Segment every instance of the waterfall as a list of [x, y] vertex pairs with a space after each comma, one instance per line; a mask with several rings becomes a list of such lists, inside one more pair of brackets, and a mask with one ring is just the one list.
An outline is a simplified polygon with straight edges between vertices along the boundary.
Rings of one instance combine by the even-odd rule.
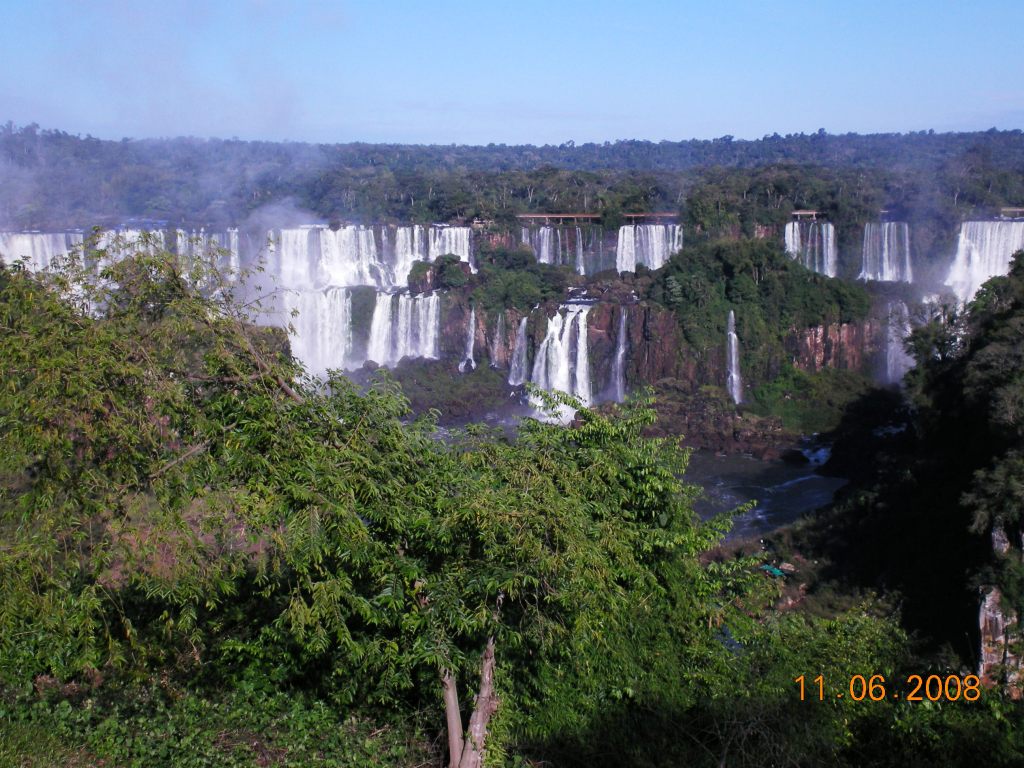
[[391, 258], [392, 268], [396, 276], [403, 276], [401, 285], [408, 285], [408, 276], [415, 261], [423, 261], [428, 259], [427, 242], [424, 227], [419, 225], [399, 226], [395, 228], [394, 244]]
[[428, 258], [431, 262], [441, 255], [450, 254], [458, 256], [463, 261], [472, 264], [471, 245], [471, 227], [458, 227], [443, 225], [434, 225], [429, 229], [428, 238]]
[[470, 227], [433, 226], [428, 229], [418, 225], [395, 227], [393, 246], [390, 241], [388, 228], [351, 225], [334, 229], [318, 225], [284, 229], [267, 233], [271, 243], [267, 270], [287, 288], [321, 288], [329, 286], [372, 286], [379, 290], [390, 291], [408, 286], [408, 277], [415, 262], [434, 259], [443, 254], [453, 254], [466, 262], [470, 262], [471, 246]]
[[617, 342], [613, 368], [612, 385], [612, 391], [615, 402], [623, 402], [626, 394], [625, 375], [625, 366], [627, 354], [627, 309], [624, 305], [620, 309]]
[[991, 277], [1008, 274], [1011, 255], [1024, 248], [1024, 221], [969, 221], [962, 224], [955, 258], [947, 276], [946, 281], [960, 301], [970, 301], [983, 283]]
[[524, 316], [520, 321], [516, 335], [514, 349], [507, 383], [512, 386], [522, 385], [526, 381], [527, 373], [527, 337], [526, 333], [528, 321], [528, 317]]
[[786, 224], [784, 234], [785, 252], [795, 258], [802, 256], [802, 248], [800, 222], [792, 221]]
[[505, 341], [506, 327], [505, 313], [501, 310], [498, 314], [495, 329], [492, 335], [488, 350], [489, 362], [489, 366], [495, 369], [499, 367], [499, 358], [503, 356], [503, 346]]
[[562, 239], [561, 229], [549, 226], [541, 226], [536, 228], [522, 227], [521, 232], [521, 242], [531, 247], [539, 263], [553, 265], [563, 264]]
[[10, 264], [26, 258], [26, 268], [33, 272], [49, 269], [55, 261], [66, 256], [74, 250], [82, 247], [83, 235], [79, 233], [16, 233], [0, 232], [0, 262]]
[[197, 261], [212, 258], [212, 265], [221, 270], [224, 278], [238, 277], [241, 266], [239, 233], [237, 229], [231, 229], [221, 232], [209, 232], [201, 228], [189, 232], [182, 229], [175, 230], [175, 253], [184, 260], [183, 266], [190, 267]]
[[592, 401], [592, 394], [589, 365], [589, 354], [587, 316], [589, 312], [589, 307], [584, 307], [578, 314], [576, 319], [577, 331], [575, 365], [573, 379], [573, 386], [574, 392], [584, 405], [589, 405]]
[[902, 282], [913, 283], [910, 252], [909, 225], [904, 222], [865, 223], [862, 257], [862, 268], [858, 279], [863, 280]]
[[407, 273], [400, 276], [384, 261], [372, 228], [357, 226], [345, 226], [336, 230], [326, 227], [318, 227], [312, 230], [306, 245], [309, 249], [302, 260], [311, 267], [312, 283], [317, 286], [354, 286], [363, 285], [386, 289], [406, 285]]
[[437, 293], [412, 296], [402, 293], [394, 294], [378, 293], [372, 318], [367, 353], [367, 358], [383, 366], [394, 366], [405, 357], [439, 358], [440, 298]]
[[739, 405], [742, 401], [742, 384], [739, 365], [739, 343], [736, 331], [735, 315], [734, 311], [730, 309], [727, 324], [727, 364], [728, 368], [727, 389], [734, 403]]
[[467, 331], [467, 336], [463, 358], [458, 367], [460, 373], [470, 372], [476, 370], [476, 363], [474, 357], [476, 330], [475, 305], [471, 309]]
[[[311, 374], [323, 377], [328, 369], [345, 369], [357, 367], [358, 363], [352, 359], [353, 344], [351, 323], [352, 307], [351, 295], [348, 289], [333, 287], [317, 291], [284, 291], [283, 296], [283, 324], [290, 323], [295, 331], [290, 340], [293, 355], [302, 362]], [[293, 310], [299, 311], [295, 317], [290, 316]]]
[[[571, 304], [563, 306], [549, 319], [545, 337], [536, 354], [531, 379], [540, 388], [547, 391], [559, 390], [576, 396], [587, 406], [591, 401], [591, 387], [589, 371], [589, 354], [587, 336], [587, 316], [591, 307], [586, 305]], [[575, 339], [571, 332], [576, 328]]]
[[635, 225], [624, 225], [619, 228], [616, 256], [616, 269], [620, 272], [635, 272], [637, 264], [642, 264], [653, 270], [662, 267], [669, 257], [681, 249], [683, 245], [683, 230], [679, 225], [656, 224], [637, 224]]
[[[316, 228], [310, 227], [281, 229], [275, 233], [272, 229], [267, 234], [268, 249], [266, 270], [269, 276], [276, 279], [283, 288], [295, 290], [318, 288], [317, 269], [319, 261], [319, 238]], [[314, 250], [314, 238], [316, 245]]]
[[833, 225], [829, 222], [811, 221], [791, 221], [786, 226], [784, 235], [786, 252], [799, 261], [809, 270], [834, 278], [837, 273], [837, 258], [836, 233]]
[[914, 365], [914, 360], [905, 350], [904, 342], [911, 332], [908, 308], [903, 301], [890, 301], [887, 306], [886, 359], [886, 383], [897, 384], [901, 382], [905, 375]]
[[581, 227], [575, 226], [575, 264], [576, 272], [580, 275], [586, 275], [586, 270], [584, 256], [583, 232]]

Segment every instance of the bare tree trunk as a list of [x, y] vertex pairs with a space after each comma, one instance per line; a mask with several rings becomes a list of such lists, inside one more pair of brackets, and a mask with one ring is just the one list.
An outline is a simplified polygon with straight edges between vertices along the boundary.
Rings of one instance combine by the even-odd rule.
[[441, 670], [441, 678], [448, 736], [449, 754], [449, 768], [460, 768], [460, 762], [464, 746], [462, 722], [458, 699], [457, 685], [454, 677], [448, 669]]
[[481, 768], [489, 721], [498, 708], [499, 701], [494, 691], [494, 674], [495, 664], [494, 641], [493, 635], [488, 640], [481, 663], [480, 682], [479, 690], [469, 724], [468, 735], [459, 764], [452, 768]]

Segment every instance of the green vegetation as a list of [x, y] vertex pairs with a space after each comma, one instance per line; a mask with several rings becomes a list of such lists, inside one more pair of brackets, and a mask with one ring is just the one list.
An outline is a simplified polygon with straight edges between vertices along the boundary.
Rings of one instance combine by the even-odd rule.
[[[1002, 594], [1001, 607], [1010, 620], [1024, 614], [1024, 592], [1021, 588], [1020, 505], [1024, 466], [1020, 460], [1024, 430], [1024, 359], [1020, 341], [1024, 318], [1024, 258], [1018, 253], [1008, 276], [990, 279], [964, 314], [952, 313], [914, 332], [909, 342], [918, 363], [907, 379], [912, 409], [896, 398], [870, 393], [854, 404], [844, 417], [834, 455], [838, 472], [852, 475], [856, 483], [836, 508], [806, 531], [807, 547], [832, 563], [826, 575], [842, 588], [874, 588], [883, 583], [901, 598], [904, 622], [934, 651], [972, 662], [977, 651], [979, 589], [997, 586]], [[1003, 536], [1007, 552], [996, 552], [995, 540]], [[1017, 630], [1011, 630], [1011, 643], [1018, 644]]]
[[[929, 661], [909, 655], [908, 641], [881, 604], [868, 600], [825, 620], [776, 608], [782, 582], [759, 571], [760, 559], [721, 550], [728, 517], [699, 521], [692, 510], [697, 490], [680, 482], [688, 457], [673, 440], [642, 438], [655, 415], [643, 396], [603, 414], [584, 409], [570, 428], [526, 420], [514, 440], [476, 425], [440, 438], [430, 415], [410, 421], [408, 402], [386, 375], [361, 390], [339, 375], [324, 389], [285, 354], [280, 334], [258, 328], [215, 274], [181, 273], [171, 256], [139, 254], [107, 268], [98, 281], [73, 260], [55, 276], [32, 276], [17, 268], [0, 269], [0, 613], [0, 730], [5, 758], [44, 765], [105, 760], [111, 765], [420, 765], [449, 757], [456, 768], [547, 762], [556, 766], [785, 765], [973, 765], [982, 744], [991, 766], [1015, 765], [1022, 755], [1019, 706], [990, 691], [975, 705], [926, 706], [892, 701], [800, 701], [792, 678], [825, 671], [839, 682], [853, 674], [899, 676]], [[763, 282], [796, 280], [768, 257], [748, 260]], [[856, 296], [837, 288], [824, 306], [839, 319], [856, 308]], [[776, 303], [778, 317], [803, 317], [809, 298]], [[1003, 311], [1012, 295], [991, 292], [989, 305]], [[568, 400], [547, 396], [548, 408]]]
[[869, 314], [870, 298], [862, 286], [813, 274], [784, 254], [775, 242], [753, 239], [709, 241], [686, 247], [654, 274], [648, 297], [674, 311], [691, 353], [708, 366], [722, 358], [728, 313], [735, 310], [744, 379], [754, 387], [754, 412], [782, 417], [787, 427], [803, 431], [820, 431], [834, 426], [844, 405], [868, 386], [863, 376], [831, 370], [810, 374], [794, 370], [790, 364], [795, 352], [789, 345], [806, 328], [861, 321]]
[[804, 433], [822, 433], [830, 431], [838, 427], [848, 405], [868, 392], [873, 386], [870, 380], [858, 373], [830, 368], [811, 374], [786, 365], [778, 376], [754, 389], [754, 401], [748, 405], [756, 413], [781, 417], [784, 427]]
[[575, 279], [571, 269], [538, 263], [529, 247], [508, 248], [503, 246], [484, 246], [478, 251], [477, 260], [479, 271], [473, 296], [480, 305], [492, 311], [510, 308], [528, 311], [538, 304], [548, 301], [561, 301], [564, 297], [566, 288]]
[[693, 234], [753, 234], [753, 224], [781, 224], [791, 208], [810, 207], [822, 210], [840, 227], [840, 247], [859, 245], [860, 225], [884, 207], [915, 222], [915, 247], [926, 255], [966, 216], [991, 214], [999, 205], [1019, 205], [1024, 198], [1024, 143], [1019, 130], [948, 134], [929, 132], [878, 135], [776, 134], [753, 142], [722, 138], [675, 142], [620, 141], [615, 143], [548, 146], [483, 146], [321, 145], [193, 139], [107, 141], [9, 123], [0, 128], [0, 155], [12, 169], [8, 198], [19, 202], [0, 212], [4, 226], [45, 229], [92, 225], [131, 218], [200, 224], [242, 223], [252, 211], [269, 204], [295, 205], [326, 219], [420, 222], [478, 218], [491, 221], [502, 231], [515, 231], [517, 213], [571, 211], [599, 213], [605, 226], [618, 226], [625, 211], [682, 209]]

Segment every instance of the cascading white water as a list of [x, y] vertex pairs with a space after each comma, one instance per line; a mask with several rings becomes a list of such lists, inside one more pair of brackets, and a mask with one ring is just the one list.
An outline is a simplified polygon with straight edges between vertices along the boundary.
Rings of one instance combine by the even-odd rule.
[[394, 246], [392, 256], [392, 265], [393, 271], [397, 279], [401, 275], [401, 285], [407, 285], [409, 274], [415, 262], [427, 260], [427, 240], [424, 227], [417, 225], [410, 226], [399, 226], [395, 228]]
[[268, 256], [268, 272], [287, 288], [300, 289], [333, 286], [370, 286], [387, 291], [408, 287], [408, 278], [415, 261], [432, 260], [443, 254], [452, 254], [469, 263], [471, 252], [471, 230], [467, 227], [432, 226], [428, 229], [418, 225], [395, 227], [393, 246], [388, 228], [351, 225], [334, 229], [317, 225], [271, 231], [268, 235], [271, 244]]
[[984, 282], [994, 276], [1008, 274], [1011, 256], [1019, 250], [1024, 249], [1024, 221], [969, 221], [962, 224], [955, 258], [945, 281], [960, 301], [970, 301]]
[[[590, 309], [589, 305], [570, 304], [562, 306], [548, 321], [547, 332], [536, 354], [531, 379], [538, 387], [546, 391], [560, 391], [576, 396], [585, 405], [590, 405], [592, 398], [590, 376], [587, 319]], [[566, 421], [572, 418], [573, 409], [562, 406], [559, 410], [559, 421]], [[535, 408], [540, 402], [534, 402]]]
[[625, 366], [627, 355], [627, 310], [625, 306], [620, 306], [620, 312], [615, 357], [613, 366], [612, 391], [615, 402], [623, 402], [626, 394], [625, 373]]
[[412, 296], [402, 293], [396, 294], [378, 293], [372, 318], [367, 353], [367, 358], [383, 366], [393, 366], [405, 357], [419, 357], [433, 359], [439, 358], [440, 298], [437, 293]]
[[311, 238], [310, 245], [315, 249], [308, 260], [316, 262], [315, 284], [319, 286], [354, 286], [365, 285], [385, 289], [407, 285], [408, 272], [398, 276], [391, 265], [385, 263], [372, 228], [360, 226], [344, 226], [336, 230], [326, 227], [317, 227], [315, 232], [319, 239]]
[[544, 264], [551, 264], [555, 263], [555, 258], [552, 253], [553, 228], [548, 226], [543, 226], [533, 229], [526, 227], [521, 228], [521, 242], [531, 247], [538, 262]]
[[801, 258], [803, 253], [800, 222], [793, 221], [786, 224], [784, 235], [785, 249], [786, 253], [795, 258]]
[[467, 335], [462, 362], [459, 363], [458, 369], [460, 373], [470, 372], [476, 369], [476, 363], [474, 357], [476, 333], [476, 326], [475, 305], [471, 309], [467, 331]]
[[736, 331], [735, 313], [730, 309], [727, 324], [727, 364], [728, 370], [727, 389], [734, 403], [739, 405], [742, 401], [742, 384], [739, 365], [739, 343]]
[[208, 232], [203, 228], [189, 232], [179, 228], [175, 232], [176, 253], [184, 260], [186, 265], [193, 265], [197, 260], [213, 257], [214, 265], [223, 272], [225, 278], [233, 278], [238, 276], [241, 263], [239, 233], [237, 229], [231, 229], [221, 232]]
[[488, 349], [489, 363], [489, 367], [494, 368], [500, 367], [498, 361], [501, 354], [501, 348], [504, 344], [506, 331], [506, 325], [505, 314], [503, 311], [498, 313], [495, 329], [492, 335]]
[[907, 305], [902, 301], [890, 301], [887, 306], [886, 375], [886, 382], [892, 384], [897, 384], [901, 382], [905, 375], [914, 365], [914, 360], [905, 349], [904, 342], [911, 332], [911, 327]]
[[16, 233], [0, 232], [0, 262], [10, 264], [25, 259], [27, 269], [34, 272], [49, 269], [55, 261], [66, 256], [74, 250], [82, 247], [84, 236], [80, 233], [42, 233], [38, 232], [24, 233]]
[[527, 329], [528, 317], [522, 317], [517, 330], [508, 379], [508, 384], [512, 386], [522, 385], [526, 380], [528, 371], [527, 364]]
[[[333, 287], [314, 291], [284, 291], [282, 295], [283, 301], [282, 324], [290, 323], [295, 331], [289, 338], [293, 355], [302, 361], [309, 373], [322, 377], [330, 369], [351, 369], [362, 363], [352, 359], [353, 342], [351, 317], [352, 313], [352, 301], [349, 289]], [[291, 316], [292, 310], [297, 310], [297, 315]]]
[[683, 245], [683, 231], [681, 226], [669, 224], [639, 224], [620, 226], [616, 254], [616, 269], [620, 272], [635, 272], [637, 264], [642, 264], [652, 269], [658, 269], [666, 263], [669, 257], [681, 249]]
[[862, 256], [862, 267], [858, 279], [865, 280], [913, 283], [911, 263], [909, 225], [904, 222], [865, 223]]
[[784, 235], [786, 252], [799, 261], [809, 270], [834, 278], [837, 273], [837, 254], [836, 235], [834, 227], [830, 222], [812, 221], [793, 221], [786, 225]]
[[440, 225], [430, 227], [428, 241], [428, 257], [431, 262], [440, 255], [450, 254], [458, 256], [463, 261], [472, 264], [471, 243], [471, 228]]
[[584, 257], [584, 251], [583, 232], [581, 227], [575, 226], [575, 264], [576, 272], [581, 275], [586, 275], [586, 267]]
[[589, 311], [589, 307], [584, 307], [576, 316], [577, 331], [575, 365], [573, 373], [573, 381], [574, 393], [584, 405], [590, 405], [592, 401], [592, 391], [589, 364], [589, 352], [587, 318]]

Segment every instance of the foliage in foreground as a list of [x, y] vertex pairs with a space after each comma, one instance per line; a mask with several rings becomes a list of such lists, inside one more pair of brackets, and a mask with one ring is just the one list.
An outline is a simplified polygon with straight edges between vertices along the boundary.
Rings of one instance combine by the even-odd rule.
[[[679, 483], [687, 457], [672, 441], [641, 439], [653, 412], [642, 398], [607, 417], [584, 410], [569, 429], [527, 421], [514, 443], [474, 426], [442, 443], [429, 419], [407, 422], [407, 404], [386, 377], [362, 393], [340, 376], [323, 385], [304, 378], [276, 333], [255, 327], [225, 286], [159, 256], [135, 256], [94, 274], [71, 263], [62, 275], [37, 278], [13, 268], [0, 272], [0, 534], [0, 677], [14, 691], [52, 680], [56, 689], [87, 692], [29, 705], [24, 697], [8, 702], [0, 728], [23, 740], [43, 726], [67, 735], [68, 749], [131, 765], [229, 765], [254, 758], [251, 745], [233, 741], [251, 726], [270, 766], [314, 762], [322, 748], [327, 765], [399, 761], [423, 748], [419, 732], [438, 733], [445, 714], [453, 764], [476, 765], [483, 746], [490, 765], [548, 756], [560, 765], [758, 764], [764, 754], [792, 765], [854, 764], [874, 718], [894, 730], [908, 716], [929, 734], [966, 722], [980, 710], [936, 716], [846, 702], [796, 702], [791, 678], [828, 668], [840, 675], [896, 670], [906, 659], [901, 632], [865, 608], [830, 622], [794, 617], [765, 621], [776, 588], [744, 558], [710, 558], [729, 521], [698, 522], [691, 511], [695, 490]], [[401, 736], [369, 743], [371, 722], [397, 727]], [[1009, 725], [998, 735], [1011, 756], [1020, 736]], [[328, 733], [355, 714], [353, 729]]]

